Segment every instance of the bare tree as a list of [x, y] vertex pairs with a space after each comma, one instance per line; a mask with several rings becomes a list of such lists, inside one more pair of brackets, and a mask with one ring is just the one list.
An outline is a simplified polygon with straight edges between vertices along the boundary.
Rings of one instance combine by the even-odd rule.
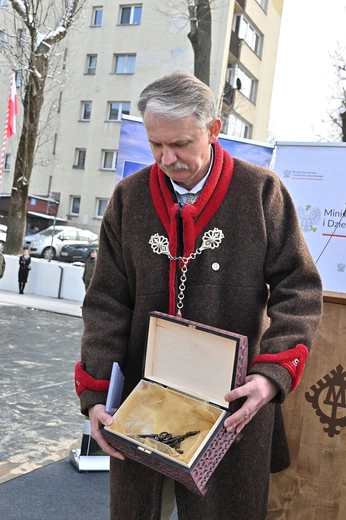
[[[14, 36], [17, 40], [17, 47], [12, 47], [13, 63], [16, 64], [15, 57], [18, 61], [18, 44], [20, 49], [21, 71], [16, 70], [22, 74], [23, 102], [23, 114], [22, 127], [17, 152], [8, 218], [8, 226], [6, 244], [6, 253], [11, 254], [18, 254], [22, 248], [26, 221], [26, 211], [31, 174], [34, 163], [35, 151], [38, 139], [41, 111], [43, 107], [45, 88], [51, 62], [57, 45], [66, 35], [69, 29], [75, 22], [86, 0], [10, 0], [11, 17], [13, 15], [14, 27], [19, 27]], [[11, 53], [11, 45], [9, 45], [8, 57]]]
[[211, 34], [212, 22], [210, 0], [188, 0], [188, 6], [190, 26], [190, 32], [188, 33], [188, 37], [192, 45], [194, 53], [194, 75], [208, 86], [210, 82], [210, 68], [211, 46]]
[[340, 110], [340, 112], [339, 110], [341, 122], [342, 134], [342, 141], [345, 142], [346, 142], [346, 109], [344, 105]]
[[331, 107], [328, 111], [328, 115], [329, 123], [332, 123], [333, 131], [333, 138], [336, 140], [341, 140], [346, 143], [346, 50], [339, 45], [336, 51], [331, 57], [335, 74], [335, 85], [330, 100]]

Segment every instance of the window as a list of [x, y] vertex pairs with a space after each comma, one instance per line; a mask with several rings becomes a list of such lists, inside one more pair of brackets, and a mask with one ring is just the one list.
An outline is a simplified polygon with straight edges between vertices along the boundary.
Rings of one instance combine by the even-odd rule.
[[21, 84], [22, 75], [22, 71], [18, 70], [16, 70], [15, 73], [15, 84], [17, 88], [19, 88]]
[[86, 151], [85, 149], [76, 149], [76, 154], [74, 168], [83, 169], [84, 169], [85, 165]]
[[10, 153], [6, 153], [4, 157], [4, 161], [3, 170], [5, 171], [9, 171], [10, 169], [11, 158], [11, 154]]
[[8, 6], [8, 0], [0, 0], [0, 7], [4, 7]]
[[79, 196], [71, 196], [70, 199], [70, 214], [73, 215], [79, 215], [80, 209], [80, 205], [81, 197]]
[[92, 19], [91, 26], [96, 27], [98, 27], [102, 25], [103, 8], [101, 7], [94, 7], [92, 13]]
[[268, 0], [256, 0], [257, 2], [262, 8], [265, 12], [267, 12]]
[[110, 121], [121, 121], [121, 118], [123, 114], [129, 115], [130, 111], [130, 103], [126, 102], [109, 102], [108, 105], [108, 111], [107, 120]]
[[19, 44], [21, 45], [23, 43], [24, 39], [24, 30], [23, 28], [19, 28], [17, 31], [17, 39]]
[[97, 55], [87, 55], [87, 74], [94, 74], [96, 73], [97, 59]]
[[109, 200], [110, 199], [96, 199], [96, 218], [102, 218], [107, 207]]
[[120, 9], [120, 23], [121, 25], [125, 25], [140, 24], [141, 21], [142, 7], [141, 5], [133, 5], [129, 6], [122, 6]]
[[258, 81], [255, 79], [248, 73], [239, 65], [235, 64], [232, 64], [228, 67], [226, 75], [226, 81], [228, 81], [233, 88], [239, 90], [243, 95], [249, 99], [254, 103], [256, 102], [257, 90]]
[[234, 20], [233, 29], [239, 37], [239, 38], [244, 40], [247, 44], [259, 57], [261, 56], [262, 48], [263, 37], [260, 33], [249, 21], [245, 16], [241, 15], [237, 15]]
[[102, 162], [101, 169], [104, 170], [111, 170], [115, 171], [116, 169], [117, 152], [113, 150], [103, 150], [102, 153]]
[[92, 103], [91, 101], [82, 102], [81, 120], [84, 121], [90, 121], [91, 117]]
[[114, 72], [117, 74], [133, 74], [135, 71], [136, 59], [136, 55], [115, 55], [115, 63]]
[[229, 116], [228, 127], [228, 135], [236, 136], [237, 137], [246, 138], [251, 139], [252, 127], [241, 118], [240, 117], [235, 115], [236, 114], [232, 114]]
[[62, 232], [58, 237], [59, 239], [63, 241], [66, 240], [77, 240], [77, 232], [76, 230], [68, 229]]
[[97, 240], [97, 236], [96, 234], [91, 232], [92, 231], [84, 230], [79, 230], [78, 233], [78, 240], [81, 241], [88, 242], [90, 243]]
[[0, 46], [4, 44], [5, 42], [6, 44], [6, 34], [4, 30], [0, 30]]

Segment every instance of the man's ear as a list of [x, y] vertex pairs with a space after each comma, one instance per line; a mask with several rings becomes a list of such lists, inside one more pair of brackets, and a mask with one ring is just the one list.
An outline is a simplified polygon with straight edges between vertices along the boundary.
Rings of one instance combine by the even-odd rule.
[[209, 127], [209, 143], [213, 144], [213, 143], [217, 142], [219, 134], [220, 134], [222, 123], [220, 119], [215, 117]]

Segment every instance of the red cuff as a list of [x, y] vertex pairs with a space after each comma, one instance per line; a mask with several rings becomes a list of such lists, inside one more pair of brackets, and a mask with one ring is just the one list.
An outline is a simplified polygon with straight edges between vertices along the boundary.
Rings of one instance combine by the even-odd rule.
[[292, 349], [280, 353], [270, 354], [261, 354], [255, 357], [251, 366], [253, 366], [258, 363], [275, 363], [282, 366], [288, 370], [292, 378], [292, 385], [290, 391], [292, 392], [299, 384], [309, 352], [306, 346], [302, 344], [298, 344]]
[[108, 391], [109, 385], [109, 380], [97, 380], [88, 374], [83, 370], [83, 363], [80, 361], [78, 361], [75, 366], [75, 389], [78, 396], [85, 390], [90, 390], [104, 392]]

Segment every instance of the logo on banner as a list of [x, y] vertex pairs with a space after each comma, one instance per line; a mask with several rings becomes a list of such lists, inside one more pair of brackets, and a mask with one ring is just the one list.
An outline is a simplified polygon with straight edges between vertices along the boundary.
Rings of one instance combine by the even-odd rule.
[[298, 180], [319, 181], [323, 181], [324, 179], [324, 175], [319, 173], [316, 171], [302, 171], [286, 169], [284, 171], [283, 169], [283, 174], [284, 178], [289, 178], [293, 180]]
[[306, 205], [305, 208], [301, 206], [297, 207], [297, 211], [301, 228], [304, 233], [315, 232], [317, 231], [317, 226], [321, 219], [321, 212], [318, 207], [314, 207], [314, 208], [310, 205]]
[[338, 365], [335, 369], [331, 370], [330, 374], [326, 375], [310, 388], [312, 395], [308, 392], [305, 393], [305, 398], [312, 406], [316, 410], [316, 414], [320, 419], [320, 423], [329, 425], [322, 429], [327, 433], [330, 438], [340, 434], [340, 429], [346, 427], [346, 373], [342, 365]]

